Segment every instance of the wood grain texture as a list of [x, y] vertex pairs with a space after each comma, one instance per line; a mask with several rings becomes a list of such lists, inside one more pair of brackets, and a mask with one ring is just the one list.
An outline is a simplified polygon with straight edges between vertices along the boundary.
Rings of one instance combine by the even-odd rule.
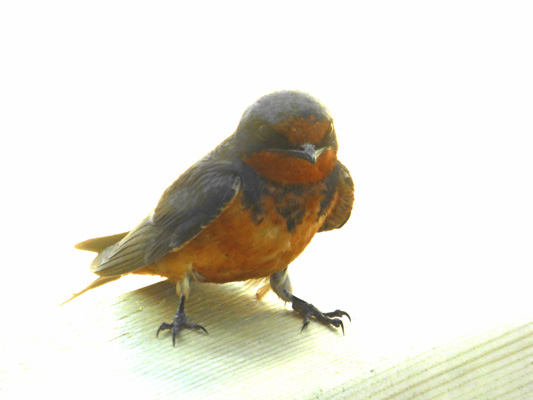
[[3, 342], [0, 381], [0, 396], [12, 399], [48, 394], [58, 398], [90, 398], [171, 399], [253, 399], [257, 398], [300, 399], [526, 399], [533, 395], [533, 322], [524, 321], [498, 328], [483, 335], [461, 340], [404, 360], [384, 359], [358, 332], [357, 320], [347, 326], [346, 337], [336, 330], [315, 323], [300, 334], [301, 318], [271, 294], [262, 301], [255, 300], [254, 292], [238, 284], [215, 285], [209, 284], [197, 285], [188, 304], [188, 314], [192, 320], [205, 326], [210, 335], [189, 331], [182, 332], [174, 349], [166, 332], [156, 338], [155, 333], [160, 322], [169, 320], [175, 311], [177, 300], [172, 284], [162, 282], [151, 286], [102, 301], [98, 301], [99, 292], [90, 293], [45, 315], [35, 316], [31, 328], [12, 332]]

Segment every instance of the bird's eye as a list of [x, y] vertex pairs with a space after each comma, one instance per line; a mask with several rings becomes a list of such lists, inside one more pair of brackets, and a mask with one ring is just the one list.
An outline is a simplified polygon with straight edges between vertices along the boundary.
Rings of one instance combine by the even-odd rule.
[[321, 144], [326, 145], [330, 145], [334, 144], [335, 140], [335, 136], [333, 123], [331, 123], [329, 128], [327, 132], [324, 135], [321, 141]]
[[331, 136], [333, 132], [334, 129], [333, 124], [334, 123], [330, 123], [330, 126], [328, 132], [327, 131], [326, 136]]
[[264, 141], [268, 141], [274, 132], [274, 130], [270, 127], [266, 125], [261, 125], [259, 129], [259, 137]]
[[291, 146], [286, 136], [271, 127], [267, 125], [261, 125], [259, 129], [259, 136], [262, 142], [273, 148], [287, 148]]
[[334, 130], [333, 122], [332, 124], [331, 122], [329, 128], [324, 137], [325, 138], [331, 138], [333, 134]]

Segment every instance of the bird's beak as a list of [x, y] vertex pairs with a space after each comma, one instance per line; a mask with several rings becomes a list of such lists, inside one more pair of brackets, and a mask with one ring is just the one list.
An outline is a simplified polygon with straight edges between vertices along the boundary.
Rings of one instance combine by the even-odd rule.
[[319, 148], [317, 149], [314, 145], [309, 143], [306, 143], [301, 146], [302, 150], [291, 149], [283, 151], [293, 156], [305, 160], [313, 164], [315, 164], [317, 160], [324, 151], [329, 150], [330, 146]]

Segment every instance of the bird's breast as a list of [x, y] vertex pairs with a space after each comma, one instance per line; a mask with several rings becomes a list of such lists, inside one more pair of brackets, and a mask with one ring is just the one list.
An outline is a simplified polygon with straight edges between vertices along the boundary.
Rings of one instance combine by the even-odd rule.
[[166, 256], [163, 260], [167, 267], [175, 265], [177, 271], [187, 266], [202, 279], [209, 282], [225, 282], [243, 280], [268, 276], [284, 268], [300, 254], [309, 243], [322, 224], [326, 214], [324, 210], [324, 186], [314, 185], [305, 189], [288, 190], [280, 187], [267, 187], [264, 194], [258, 199], [254, 207], [250, 206], [245, 194], [240, 193], [221, 214], [218, 218], [209, 225], [196, 237], [181, 249]]

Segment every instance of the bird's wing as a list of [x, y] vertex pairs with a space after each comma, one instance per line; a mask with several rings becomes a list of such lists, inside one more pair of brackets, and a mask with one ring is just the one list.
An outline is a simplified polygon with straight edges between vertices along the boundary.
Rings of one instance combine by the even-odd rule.
[[348, 220], [351, 214], [354, 200], [354, 184], [348, 169], [339, 161], [337, 192], [336, 201], [318, 232], [336, 229], [342, 227]]
[[170, 252], [180, 248], [197, 235], [208, 225], [217, 218], [236, 196], [240, 192], [241, 180], [236, 174], [207, 167], [201, 163], [187, 171], [165, 191], [154, 211], [120, 241], [100, 252], [91, 265], [91, 271], [101, 276], [114, 276], [126, 274], [151, 264]]

